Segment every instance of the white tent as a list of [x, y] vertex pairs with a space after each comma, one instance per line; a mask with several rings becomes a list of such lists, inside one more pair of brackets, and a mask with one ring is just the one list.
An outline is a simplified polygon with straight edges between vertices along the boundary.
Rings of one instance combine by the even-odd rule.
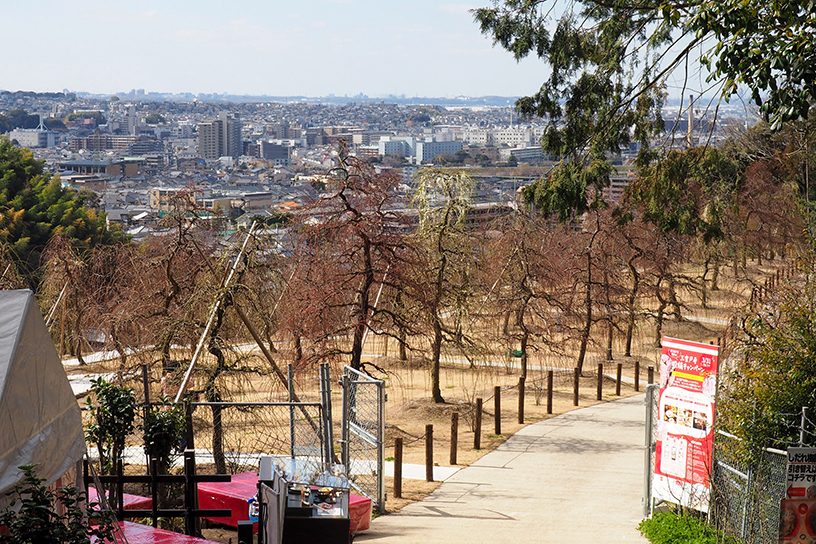
[[37, 463], [37, 473], [49, 486], [75, 466], [86, 450], [80, 410], [52, 340], [32, 292], [28, 290], [0, 291], [0, 508], [9, 502], [4, 493], [21, 480], [22, 473], [18, 466]]

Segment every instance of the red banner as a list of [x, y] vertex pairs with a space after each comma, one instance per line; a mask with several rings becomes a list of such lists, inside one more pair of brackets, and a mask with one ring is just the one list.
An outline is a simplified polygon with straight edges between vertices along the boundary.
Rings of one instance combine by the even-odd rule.
[[653, 484], [653, 497], [708, 512], [710, 494], [709, 481], [712, 461], [716, 382], [718, 365], [718, 346], [671, 338], [663, 338], [660, 371], [660, 394], [658, 406], [657, 438]]

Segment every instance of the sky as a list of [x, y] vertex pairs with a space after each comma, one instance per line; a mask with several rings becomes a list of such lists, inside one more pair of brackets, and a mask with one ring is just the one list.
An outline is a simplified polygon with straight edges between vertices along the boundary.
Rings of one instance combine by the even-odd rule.
[[245, 0], [238, 2], [203, 0], [104, 0], [31, 0], [6, 3], [2, 8], [4, 23], [1, 34], [0, 89], [45, 92], [68, 91], [106, 94], [140, 89], [157, 92], [225, 93], [239, 95], [299, 96], [352, 96], [362, 93], [371, 97], [394, 95], [438, 97], [473, 96], [520, 96], [535, 93], [547, 75], [543, 63], [535, 58], [519, 62], [481, 33], [469, 10], [490, 5], [489, 0], [453, 4], [430, 0]]

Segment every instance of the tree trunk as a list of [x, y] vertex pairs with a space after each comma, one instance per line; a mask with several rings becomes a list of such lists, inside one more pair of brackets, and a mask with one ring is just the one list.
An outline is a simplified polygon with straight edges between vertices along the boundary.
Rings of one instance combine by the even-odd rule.
[[611, 319], [608, 323], [607, 339], [606, 360], [609, 361], [613, 361], [613, 349], [614, 327]]
[[658, 348], [662, 346], [662, 330], [665, 311], [667, 304], [666, 300], [661, 296], [660, 288], [662, 280], [658, 280], [656, 293], [659, 303], [657, 311], [655, 326], [655, 344]]
[[588, 249], [586, 254], [587, 268], [587, 278], [585, 300], [585, 307], [586, 317], [581, 335], [579, 353], [576, 365], [577, 371], [581, 376], [586, 354], [591, 331], [592, 319], [592, 266], [591, 249]]
[[402, 327], [399, 332], [399, 357], [401, 361], [407, 361], [408, 359], [406, 345], [406, 332]]
[[626, 337], [625, 357], [631, 357], [631, 349], [635, 324], [636, 319], [635, 304], [640, 281], [640, 277], [634, 264], [630, 261], [628, 265], [633, 281], [632, 287], [629, 293], [628, 302], [628, 317]]
[[[223, 447], [223, 437], [222, 408], [220, 405], [211, 405], [213, 420], [212, 447], [216, 473], [219, 474], [226, 474], [226, 465]], [[220, 394], [215, 397], [220, 400]], [[214, 403], [219, 401], [210, 401]]]
[[431, 374], [432, 388], [432, 398], [435, 403], [443, 403], [445, 402], [441, 394], [440, 372], [441, 347], [443, 338], [442, 333], [442, 328], [437, 317], [434, 321], [434, 335], [432, 349]]
[[669, 303], [673, 309], [673, 313], [675, 320], [679, 322], [682, 318], [680, 305], [677, 298], [676, 289], [676, 283], [673, 276], [669, 274]]
[[367, 237], [361, 236], [363, 249], [364, 263], [365, 269], [363, 273], [364, 277], [358, 293], [359, 304], [356, 309], [356, 322], [354, 327], [354, 331], [350, 362], [350, 366], [356, 370], [360, 369], [361, 363], [363, 344], [368, 323], [370, 308], [370, 293], [371, 287], [374, 283], [374, 273], [372, 264], [371, 249], [371, 244]]
[[294, 339], [295, 349], [295, 356], [294, 361], [297, 365], [297, 363], [302, 360], [303, 356], [302, 344], [301, 339], [301, 334], [296, 334]]
[[703, 273], [701, 279], [701, 304], [703, 309], [707, 309], [707, 278], [710, 268], [711, 256], [707, 255], [706, 259], [704, 261], [704, 268]]

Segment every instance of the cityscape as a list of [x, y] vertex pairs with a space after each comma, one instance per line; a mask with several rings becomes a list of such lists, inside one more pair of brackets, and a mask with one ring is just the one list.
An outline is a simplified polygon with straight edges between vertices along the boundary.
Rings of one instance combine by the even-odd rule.
[[[68, 92], [0, 92], [0, 110], [10, 126], [4, 135], [17, 145], [31, 149], [36, 158], [44, 160], [46, 170], [59, 177], [64, 186], [97, 192], [99, 210], [134, 240], [142, 239], [160, 229], [160, 217], [169, 210], [174, 193], [191, 190], [202, 208], [220, 214], [232, 228], [246, 226], [254, 219], [293, 213], [319, 198], [314, 180], [337, 164], [337, 142], [343, 141], [351, 155], [371, 162], [379, 170], [395, 170], [403, 176], [405, 194], [410, 193], [411, 179], [419, 167], [430, 164], [469, 169], [480, 184], [476, 203], [514, 204], [518, 189], [547, 173], [556, 158], [545, 154], [539, 143], [545, 126], [542, 120], [520, 118], [514, 108], [515, 97], [489, 97], [444, 99], [344, 97], [244, 97], [220, 95], [166, 94], [135, 90], [107, 96]], [[721, 138], [749, 122], [742, 107], [721, 110], [716, 120], [700, 105], [694, 124], [694, 138]], [[684, 149], [689, 141], [687, 108], [676, 102], [667, 104], [664, 115], [670, 145]], [[616, 166], [606, 197], [613, 202], [619, 200], [631, 174], [637, 147], [633, 145], [611, 161]]]

